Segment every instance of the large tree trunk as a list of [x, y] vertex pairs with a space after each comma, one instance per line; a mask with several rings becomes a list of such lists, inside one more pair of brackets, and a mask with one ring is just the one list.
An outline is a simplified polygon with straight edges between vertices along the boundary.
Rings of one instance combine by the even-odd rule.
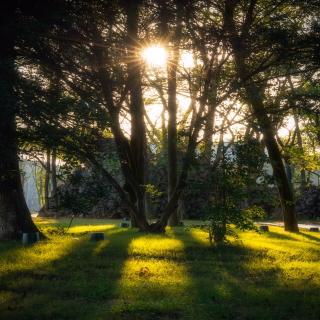
[[[124, 200], [130, 211], [133, 224], [143, 230], [148, 231], [149, 227], [146, 216], [145, 209], [145, 196], [146, 152], [146, 133], [144, 119], [144, 107], [142, 94], [139, 49], [137, 47], [138, 21], [139, 1], [130, 0], [122, 3], [127, 16], [127, 41], [128, 59], [127, 64], [128, 78], [127, 85], [130, 95], [129, 108], [131, 119], [131, 139], [129, 140], [122, 132], [119, 118], [120, 110], [119, 105], [115, 104], [113, 94], [113, 80], [107, 65], [108, 58], [106, 50], [100, 46], [93, 47], [94, 66], [98, 66], [98, 74], [105, 100], [106, 106], [109, 112], [111, 129], [114, 137], [120, 162], [122, 172], [126, 182], [122, 188], [113, 177], [103, 170], [119, 193], [122, 199]], [[95, 41], [104, 43], [98, 29], [95, 31]], [[90, 161], [96, 163], [95, 159], [90, 159]]]
[[[168, 138], [167, 143], [168, 149], [168, 201], [170, 201], [176, 187], [177, 181], [177, 127], [176, 123], [177, 119], [177, 109], [176, 94], [177, 89], [176, 80], [177, 58], [178, 55], [176, 47], [173, 51], [174, 56], [173, 60], [169, 60], [168, 71], [168, 132], [167, 136]], [[170, 217], [169, 222], [169, 226], [174, 226], [178, 225], [180, 220], [177, 208]]]
[[235, 3], [231, 1], [226, 1], [226, 5], [224, 15], [224, 19], [225, 27], [228, 32], [233, 51], [238, 76], [245, 90], [247, 99], [252, 108], [254, 114], [257, 120], [265, 142], [271, 162], [273, 172], [277, 185], [281, 202], [284, 221], [285, 230], [293, 232], [298, 231], [298, 225], [295, 213], [295, 209], [293, 193], [286, 174], [280, 150], [275, 138], [275, 132], [271, 121], [268, 115], [263, 102], [263, 89], [257, 86], [250, 78], [246, 62], [247, 55], [243, 38], [237, 34], [234, 21], [234, 16]]
[[[0, 148], [0, 217], [0, 239], [17, 238], [20, 229], [16, 209], [16, 198], [17, 192], [16, 183], [16, 177], [17, 173], [14, 167], [15, 156], [14, 139], [12, 133], [12, 129], [14, 118], [8, 111], [4, 114], [4, 108], [0, 108], [0, 139], [1, 143]], [[9, 132], [10, 129], [11, 135]]]
[[[173, 195], [176, 187], [178, 178], [177, 166], [177, 68], [179, 60], [179, 48], [181, 36], [182, 20], [182, 8], [180, 0], [175, 0], [176, 10], [175, 14], [176, 18], [175, 25], [175, 29], [172, 36], [170, 36], [169, 25], [168, 27], [169, 21], [168, 21], [170, 14], [167, 1], [161, 1], [160, 6], [160, 28], [162, 37], [166, 42], [166, 46], [169, 56], [167, 65], [168, 103], [168, 116], [167, 139], [167, 143], [168, 163], [167, 167], [168, 173], [168, 203]], [[173, 211], [168, 222], [170, 226], [176, 226], [180, 224], [180, 213], [178, 208]]]
[[[201, 126], [202, 117], [198, 116], [193, 132], [190, 128], [190, 137], [188, 147], [176, 188], [166, 208], [159, 221], [155, 224], [149, 225], [145, 213], [145, 193], [146, 151], [146, 141], [144, 117], [144, 108], [142, 96], [141, 83], [140, 59], [138, 56], [139, 49], [137, 48], [138, 38], [138, 16], [139, 2], [131, 0], [124, 3], [124, 8], [127, 15], [128, 45], [128, 52], [129, 54], [127, 66], [128, 74], [128, 87], [130, 94], [130, 103], [129, 108], [131, 119], [131, 142], [125, 137], [120, 127], [119, 116], [120, 111], [113, 101], [113, 82], [106, 64], [107, 58], [106, 53], [101, 46], [94, 47], [95, 66], [99, 66], [98, 71], [99, 78], [107, 107], [109, 112], [111, 129], [116, 143], [122, 171], [126, 182], [123, 188], [116, 181], [95, 159], [87, 155], [91, 162], [98, 167], [119, 193], [124, 202], [128, 205], [131, 214], [140, 230], [154, 232], [164, 232], [170, 216], [177, 208], [179, 199], [182, 191], [184, 187], [191, 161], [194, 156], [194, 151], [196, 147], [196, 142]], [[103, 42], [97, 31], [96, 38], [96, 43]], [[127, 196], [129, 193], [130, 199]]]
[[0, 108], [0, 139], [1, 143], [0, 154], [0, 239], [16, 239], [20, 237], [22, 232], [34, 232], [38, 231], [31, 218], [31, 216], [24, 197], [20, 174], [19, 161], [17, 153], [17, 147], [15, 133], [15, 123], [14, 116], [11, 111], [5, 108]]
[[125, 6], [127, 15], [128, 54], [129, 53], [127, 65], [128, 77], [128, 86], [130, 94], [131, 137], [130, 143], [132, 171], [135, 182], [135, 186], [131, 186], [136, 195], [136, 203], [139, 215], [134, 221], [140, 226], [140, 222], [143, 227], [146, 225], [146, 197], [145, 193], [146, 175], [146, 131], [144, 117], [145, 112], [142, 92], [141, 67], [141, 63], [137, 43], [139, 42], [138, 33], [139, 1], [133, 1], [127, 1]]
[[16, 1], [10, 3], [4, 2], [4, 6], [0, 6], [0, 41], [1, 45], [0, 52], [0, 86], [1, 90], [0, 99], [0, 194], [0, 239], [7, 239], [18, 238], [22, 232], [33, 232], [38, 230], [34, 224], [24, 198], [19, 166], [16, 132], [15, 117], [17, 109], [16, 104], [16, 95], [14, 91], [14, 87], [16, 79], [16, 73], [14, 64], [15, 58], [14, 46], [15, 44], [15, 21]]
[[271, 162], [274, 176], [276, 181], [279, 192], [282, 207], [284, 222], [285, 230], [294, 232], [298, 230], [298, 226], [295, 211], [294, 198], [291, 186], [287, 177], [282, 159], [281, 153], [277, 144], [275, 137], [275, 133], [272, 126], [271, 122], [264, 109], [261, 98], [257, 99], [251, 96], [257, 94], [252, 91], [257, 91], [257, 88], [253, 89], [247, 88], [247, 94], [257, 118], [261, 131], [263, 134], [266, 145]]

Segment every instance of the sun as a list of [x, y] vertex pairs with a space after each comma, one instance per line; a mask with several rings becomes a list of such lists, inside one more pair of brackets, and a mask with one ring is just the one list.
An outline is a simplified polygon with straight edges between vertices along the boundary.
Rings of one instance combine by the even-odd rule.
[[147, 47], [142, 51], [142, 57], [145, 62], [149, 67], [156, 68], [162, 68], [166, 66], [167, 62], [168, 54], [164, 47], [163, 47], [159, 45], [155, 45]]

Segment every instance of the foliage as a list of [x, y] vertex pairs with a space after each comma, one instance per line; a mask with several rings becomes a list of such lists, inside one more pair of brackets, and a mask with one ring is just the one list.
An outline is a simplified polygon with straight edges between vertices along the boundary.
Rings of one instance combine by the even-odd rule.
[[297, 200], [296, 204], [297, 214], [302, 215], [310, 219], [319, 219], [320, 217], [320, 187], [313, 186], [309, 186], [305, 191]]
[[[213, 190], [208, 205], [206, 212], [206, 219], [210, 221], [208, 227], [210, 243], [214, 242], [219, 243], [224, 241], [227, 235], [232, 235], [231, 223], [241, 230], [252, 229], [256, 229], [254, 223], [254, 219], [261, 218], [264, 214], [264, 210], [256, 205], [250, 206], [244, 203], [252, 189], [250, 191], [250, 185], [256, 181], [259, 177], [264, 175], [264, 168], [263, 168], [265, 157], [261, 152], [261, 148], [256, 141], [251, 141], [245, 142], [241, 141], [234, 146], [231, 151], [224, 152], [221, 162], [215, 169], [210, 182], [210, 186]], [[250, 147], [250, 153], [247, 152]]]
[[213, 244], [214, 242], [218, 244], [226, 240], [226, 236], [232, 236], [237, 238], [237, 234], [234, 229], [234, 226], [241, 230], [252, 230], [259, 231], [255, 224], [255, 221], [265, 217], [265, 211], [260, 207], [254, 206], [243, 209], [234, 207], [231, 203], [229, 206], [226, 204], [220, 207], [214, 206], [210, 208], [210, 212], [208, 209], [208, 224], [205, 228], [208, 230], [209, 238], [210, 243]]
[[[70, 211], [76, 214], [83, 214], [88, 215], [97, 204], [101, 201], [105, 201], [120, 202], [118, 195], [114, 191], [112, 187], [109, 183], [102, 179], [100, 175], [92, 168], [79, 168], [74, 170], [67, 177], [65, 184], [59, 188], [60, 202], [60, 210]], [[110, 208], [111, 212], [115, 208]]]
[[306, 146], [303, 151], [297, 146], [286, 147], [285, 151], [289, 156], [291, 161], [297, 168], [301, 170], [303, 169], [309, 171], [317, 171], [320, 166], [320, 153], [318, 152], [314, 152], [311, 148]]
[[[111, 205], [107, 214], [114, 213], [115, 208], [113, 207], [119, 205], [121, 208], [121, 201], [118, 194], [114, 190], [111, 184], [102, 177], [99, 168], [89, 164], [82, 166], [74, 155], [64, 155], [65, 164], [60, 169], [65, 180], [64, 184], [59, 188], [60, 204], [60, 209], [73, 212], [74, 213], [89, 214], [95, 206], [102, 202], [110, 202]], [[119, 161], [115, 149], [113, 138], [107, 138], [101, 143], [98, 157], [102, 158], [101, 161], [105, 167], [108, 167], [109, 171], [121, 181], [123, 180], [120, 170]], [[98, 214], [103, 216], [103, 212]]]
[[157, 189], [155, 185], [151, 184], [146, 184], [148, 185], [145, 185], [146, 192], [153, 200], [157, 198], [158, 197], [160, 197], [163, 193]]

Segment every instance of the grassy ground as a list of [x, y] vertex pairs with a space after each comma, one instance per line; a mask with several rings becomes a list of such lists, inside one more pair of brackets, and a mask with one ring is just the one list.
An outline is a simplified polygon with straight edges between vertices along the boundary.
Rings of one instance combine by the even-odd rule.
[[[290, 234], [277, 227], [271, 227], [271, 232], [263, 234], [251, 232], [241, 232], [240, 239], [222, 247], [214, 248], [209, 247], [206, 234], [198, 229], [170, 228], [165, 235], [149, 235], [130, 230], [117, 228], [113, 221], [77, 219], [67, 235], [53, 226], [68, 224], [68, 220], [36, 219], [37, 223], [49, 234], [50, 240], [41, 242], [29, 247], [23, 247], [17, 242], [0, 242], [0, 319], [40, 320], [51, 319], [153, 319], [319, 319], [320, 311], [320, 235], [315, 233]], [[107, 239], [100, 242], [89, 242], [87, 231], [104, 231]]]

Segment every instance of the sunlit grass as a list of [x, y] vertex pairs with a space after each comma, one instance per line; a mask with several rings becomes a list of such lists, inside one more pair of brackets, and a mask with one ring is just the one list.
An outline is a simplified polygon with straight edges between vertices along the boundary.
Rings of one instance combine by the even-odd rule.
[[72, 226], [85, 226], [87, 229], [87, 231], [92, 231], [91, 227], [97, 225], [95, 226], [110, 228], [110, 226], [114, 226], [118, 225], [120, 220], [108, 219], [96, 219], [78, 218], [70, 219], [72, 218], [47, 218], [37, 217], [33, 220], [38, 224], [36, 225], [45, 226], [53, 226], [51, 225], [68, 227], [70, 223], [71, 219], [72, 220], [71, 225]]
[[270, 268], [270, 264], [277, 265], [280, 271], [282, 283], [297, 286], [308, 286], [310, 281], [315, 285], [320, 286], [320, 238], [319, 234], [307, 232], [293, 233], [288, 233], [279, 227], [271, 227], [269, 232], [258, 238], [255, 233], [241, 233], [240, 238], [246, 247], [256, 250], [262, 250], [264, 256], [262, 259], [251, 262], [247, 267], [258, 271]]
[[[230, 243], [224, 246], [210, 247], [207, 234], [199, 229], [168, 228], [166, 235], [150, 235], [127, 229], [117, 228], [118, 221], [80, 219], [76, 219], [67, 233], [52, 233], [54, 226], [68, 227], [70, 219], [35, 219], [50, 239], [25, 248], [18, 242], [0, 242], [0, 319], [221, 319], [317, 319], [320, 311], [320, 234], [305, 232], [298, 234], [288, 233], [277, 227], [270, 227], [270, 233], [240, 232], [237, 240], [230, 239]], [[107, 240], [99, 242], [90, 242], [88, 232], [104, 231]]]
[[124, 264], [118, 289], [118, 295], [120, 299], [115, 301], [112, 306], [112, 311], [117, 314], [127, 310], [128, 306], [134, 310], [147, 310], [155, 312], [155, 314], [163, 312], [169, 314], [183, 314], [186, 306], [192, 304], [191, 294], [186, 294], [190, 288], [191, 279], [187, 275], [187, 271], [183, 263], [173, 260], [172, 255], [168, 256], [159, 254], [157, 259], [151, 256], [143, 257], [136, 256], [127, 260]]
[[38, 268], [45, 264], [46, 265], [52, 261], [60, 259], [69, 254], [77, 240], [70, 238], [55, 238], [48, 241], [42, 241], [32, 246], [22, 247], [18, 243], [10, 244], [11, 243], [1, 245], [2, 249], [7, 248], [6, 252], [4, 252], [0, 258], [0, 269], [1, 275], [14, 271], [31, 270]]

